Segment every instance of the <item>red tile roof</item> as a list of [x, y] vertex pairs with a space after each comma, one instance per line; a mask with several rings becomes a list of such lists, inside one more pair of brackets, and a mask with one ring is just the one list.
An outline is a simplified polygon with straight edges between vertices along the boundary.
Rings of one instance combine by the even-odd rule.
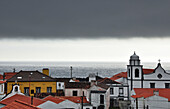
[[115, 75], [110, 78], [112, 80], [116, 80], [123, 77], [126, 78], [127, 78], [127, 72], [123, 72], [119, 73]]
[[5, 75], [5, 79], [9, 79], [18, 73], [19, 72], [5, 72], [4, 75]]
[[7, 80], [3, 81], [0, 81], [0, 84], [7, 82], [5, 81]]
[[77, 82], [81, 82], [78, 80], [73, 80], [73, 81]]
[[[15, 101], [15, 100], [19, 100], [25, 102], [29, 104], [31, 104], [31, 97], [18, 94], [16, 94], [12, 96], [1, 101], [0, 102], [2, 104], [8, 105], [9, 104]], [[37, 106], [45, 102], [46, 101], [38, 98], [35, 98], [34, 96], [33, 101], [33, 105]]]
[[[81, 97], [77, 96], [57, 96], [54, 98], [60, 98], [61, 100], [61, 98], [69, 100], [75, 103], [81, 103], [82, 102]], [[86, 98], [87, 97], [83, 97], [83, 103], [89, 103]]]
[[[122, 77], [127, 78], [127, 72], [123, 72], [119, 73], [115, 75], [110, 78], [112, 80], [116, 80], [122, 78]], [[143, 69], [143, 73], [145, 74], [149, 74], [154, 72], [154, 69]]]
[[0, 75], [0, 79], [3, 79], [3, 75], [1, 73]]
[[17, 100], [13, 102], [2, 108], [0, 109], [41, 109], [33, 105], [31, 105], [22, 101]]
[[[69, 100], [75, 103], [81, 103], [82, 102], [81, 97], [77, 96], [58, 96], [52, 97], [54, 96], [49, 96], [47, 97], [46, 97], [42, 100], [47, 100], [57, 103], [57, 104], [63, 101], [68, 100]], [[87, 97], [83, 97], [83, 103], [89, 103], [86, 98]]]
[[143, 73], [145, 74], [149, 74], [154, 72], [154, 69], [143, 69]]
[[154, 95], [154, 91], [158, 91], [159, 92], [159, 96], [169, 99], [167, 100], [170, 101], [170, 92], [169, 94], [170, 90], [170, 89], [160, 88], [134, 88], [134, 90], [136, 94], [137, 95], [132, 95], [133, 98], [138, 98], [142, 97], [146, 98]]
[[44, 100], [48, 101], [46, 100], [48, 100], [58, 104], [59, 103], [66, 100], [66, 99], [58, 97], [48, 96], [43, 99]]

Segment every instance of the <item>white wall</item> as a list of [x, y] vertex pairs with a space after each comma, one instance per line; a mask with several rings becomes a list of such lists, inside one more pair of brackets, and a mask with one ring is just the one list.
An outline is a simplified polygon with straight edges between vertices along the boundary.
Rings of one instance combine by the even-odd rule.
[[65, 88], [64, 82], [57, 82], [57, 90], [64, 90]]
[[[138, 101], [138, 109], [143, 109], [144, 105], [146, 109], [147, 105], [148, 105], [149, 109], [169, 109], [170, 105], [170, 101], [169, 103], [167, 98], [165, 98], [155, 95], [154, 96], [148, 97], [144, 99], [143, 97], [137, 99]], [[134, 98], [132, 98], [131, 103], [131, 107], [135, 109], [136, 109], [136, 99]]]
[[[123, 86], [119, 85], [115, 86], [117, 85], [111, 85], [111, 87], [109, 87], [114, 89], [114, 93], [109, 95], [111, 96], [109, 97], [114, 98], [118, 98], [119, 94], [119, 88], [122, 87], [123, 89], [123, 95], [124, 97], [128, 97], [128, 90], [129, 90], [127, 86]], [[127, 98], [124, 98], [124, 100], [127, 100]]]
[[87, 89], [76, 89], [70, 88], [66, 88], [65, 91], [65, 96], [73, 96], [73, 91], [77, 91], [77, 96], [83, 96], [83, 90], [84, 92], [84, 96], [85, 96], [89, 95], [87, 93]]

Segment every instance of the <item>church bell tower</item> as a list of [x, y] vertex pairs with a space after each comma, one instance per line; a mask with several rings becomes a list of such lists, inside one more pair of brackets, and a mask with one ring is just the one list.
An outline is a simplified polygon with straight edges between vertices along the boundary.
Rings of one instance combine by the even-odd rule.
[[136, 55], [135, 51], [134, 53], [131, 57], [130, 55], [129, 65], [127, 65], [127, 75], [129, 88], [130, 92], [133, 88], [143, 88], [143, 72], [142, 68], [143, 70], [143, 65], [140, 65], [140, 60], [138, 55]]

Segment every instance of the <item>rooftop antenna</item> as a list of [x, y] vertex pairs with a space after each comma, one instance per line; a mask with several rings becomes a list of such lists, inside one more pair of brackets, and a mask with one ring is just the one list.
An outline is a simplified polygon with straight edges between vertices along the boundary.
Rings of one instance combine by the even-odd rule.
[[72, 77], [72, 70], [73, 70], [72, 66], [70, 66], [71, 74], [71, 79]]
[[15, 67], [13, 70], [14, 74], [15, 72]]

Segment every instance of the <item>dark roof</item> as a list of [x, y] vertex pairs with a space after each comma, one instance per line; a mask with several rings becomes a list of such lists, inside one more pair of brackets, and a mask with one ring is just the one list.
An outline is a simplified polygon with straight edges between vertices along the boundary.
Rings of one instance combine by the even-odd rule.
[[49, 81], [47, 82], [53, 81], [57, 81], [51, 77], [44, 74], [38, 71], [21, 71], [19, 72], [11, 78], [6, 81], [9, 82], [13, 82], [17, 80], [17, 82], [21, 82], [32, 81], [37, 82], [35, 81], [40, 82]]
[[99, 83], [108, 84], [121, 84], [117, 82], [113, 80], [112, 80], [109, 78], [106, 78], [98, 80]]
[[88, 89], [90, 87], [90, 83], [88, 82], [69, 82], [65, 84], [65, 88], [81, 88]]
[[71, 78], [56, 78], [54, 79], [58, 82], [65, 82], [65, 83], [70, 81]]
[[97, 83], [96, 87], [97, 86], [107, 90], [110, 86], [107, 85], [102, 83]]

